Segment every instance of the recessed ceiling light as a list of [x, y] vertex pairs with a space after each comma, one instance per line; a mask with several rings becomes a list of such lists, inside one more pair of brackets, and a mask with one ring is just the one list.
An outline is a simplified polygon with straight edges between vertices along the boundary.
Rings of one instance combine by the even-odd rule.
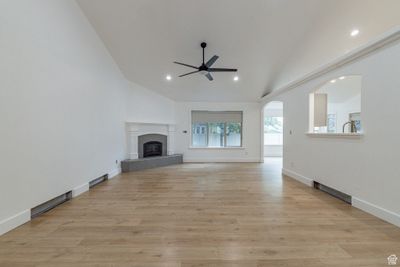
[[350, 35], [353, 37], [357, 36], [360, 32], [358, 29], [355, 29], [351, 31]]
[[233, 80], [236, 81], [240, 80], [239, 79], [239, 77], [238, 76], [234, 76]]
[[347, 77], [344, 76], [342, 76], [338, 78], [340, 79], [338, 80], [343, 80]]
[[171, 75], [167, 75], [166, 78], [166, 80], [170, 81], [171, 79], [172, 81], [172, 76]]
[[329, 82], [333, 83], [336, 83], [336, 79], [332, 80]]

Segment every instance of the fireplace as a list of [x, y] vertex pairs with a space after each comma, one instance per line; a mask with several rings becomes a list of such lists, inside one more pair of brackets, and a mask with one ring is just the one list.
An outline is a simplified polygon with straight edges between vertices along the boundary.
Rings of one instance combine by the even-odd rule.
[[151, 141], [143, 144], [143, 157], [145, 158], [147, 157], [162, 156], [162, 143], [157, 141]]
[[126, 125], [127, 135], [128, 155], [128, 159], [139, 159], [144, 157], [143, 152], [143, 144], [149, 142], [154, 141], [162, 143], [162, 156], [174, 155], [175, 139], [175, 129], [174, 125], [170, 124], [148, 123], [131, 122], [127, 122]]
[[144, 134], [146, 135], [142, 135], [138, 136], [138, 158], [154, 157], [159, 156], [167, 156], [167, 143], [168, 139], [166, 135], [158, 134]]

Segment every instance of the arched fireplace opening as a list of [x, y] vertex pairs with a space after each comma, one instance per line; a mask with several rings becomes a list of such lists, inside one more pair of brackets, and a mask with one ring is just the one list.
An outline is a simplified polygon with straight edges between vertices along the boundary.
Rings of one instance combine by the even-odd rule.
[[166, 135], [158, 134], [144, 134], [146, 135], [142, 135], [138, 136], [138, 158], [154, 157], [161, 156], [167, 156], [167, 150], [168, 152], [167, 143], [167, 137]]

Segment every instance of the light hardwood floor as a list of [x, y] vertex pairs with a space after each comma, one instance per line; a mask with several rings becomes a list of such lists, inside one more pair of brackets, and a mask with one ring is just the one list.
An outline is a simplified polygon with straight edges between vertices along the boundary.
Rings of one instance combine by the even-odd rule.
[[308, 266], [387, 266], [387, 257], [391, 254], [397, 254], [400, 259], [400, 229], [352, 207], [338, 200], [281, 175], [280, 163], [270, 162], [266, 164], [245, 163], [241, 164], [188, 164], [167, 167], [121, 175], [96, 187], [89, 192], [0, 237], [0, 266], [14, 267], [21, 266], [136, 266], [140, 267], [171, 266], [187, 267], [212, 266], [218, 267], [235, 266], [255, 267], [268, 266]]

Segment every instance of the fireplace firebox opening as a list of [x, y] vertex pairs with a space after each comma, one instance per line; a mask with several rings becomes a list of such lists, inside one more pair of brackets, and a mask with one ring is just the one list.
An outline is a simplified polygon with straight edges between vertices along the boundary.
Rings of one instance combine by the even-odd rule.
[[138, 153], [138, 158], [152, 157], [163, 156], [167, 156], [168, 147], [167, 146], [167, 137], [166, 135], [158, 134], [144, 134], [146, 135], [142, 135], [138, 136], [138, 147], [137, 145]]
[[143, 144], [143, 156], [144, 158], [149, 157], [162, 156], [162, 143], [157, 141], [151, 141]]

